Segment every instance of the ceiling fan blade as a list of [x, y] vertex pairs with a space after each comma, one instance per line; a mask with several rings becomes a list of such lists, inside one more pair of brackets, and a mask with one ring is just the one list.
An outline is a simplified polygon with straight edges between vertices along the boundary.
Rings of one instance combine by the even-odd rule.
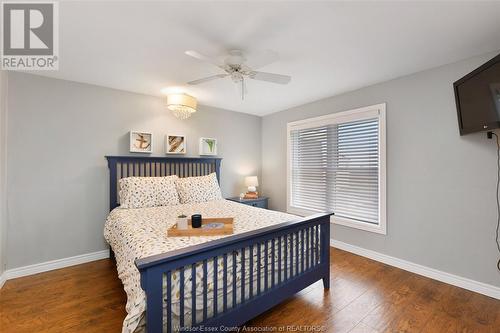
[[242, 101], [244, 100], [245, 96], [248, 92], [246, 83], [245, 78], [242, 78], [241, 83], [241, 87], [240, 92]]
[[192, 50], [187, 50], [189, 51], [185, 51], [185, 54], [194, 58], [201, 61], [207, 62], [213, 65], [223, 69], [226, 70], [225, 66], [221, 63], [215, 59], [211, 58], [196, 51]]
[[257, 80], [275, 83], [280, 84], [287, 84], [291, 81], [291, 77], [287, 75], [273, 74], [275, 73], [259, 72], [255, 71], [251, 73], [250, 73], [249, 77], [252, 79]]
[[217, 74], [219, 75], [215, 75], [199, 79], [188, 82], [187, 84], [191, 85], [195, 85], [211, 81], [217, 79], [226, 77], [230, 74]]
[[242, 82], [243, 88], [243, 92], [245, 95], [248, 94], [247, 84], [246, 83], [245, 79], [243, 79]]

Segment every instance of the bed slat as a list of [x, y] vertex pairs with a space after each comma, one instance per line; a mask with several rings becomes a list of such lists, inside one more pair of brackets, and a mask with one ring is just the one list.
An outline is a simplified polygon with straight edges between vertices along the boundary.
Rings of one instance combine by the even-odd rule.
[[184, 287], [185, 289], [185, 283], [184, 272], [185, 268], [181, 266], [180, 271], [180, 288], [179, 286], [180, 292], [180, 297], [179, 308], [180, 313], [179, 318], [179, 323], [182, 328], [184, 325], [184, 318], [185, 314], [184, 307], [184, 302], [185, 292]]
[[319, 237], [319, 230], [318, 226], [315, 226], [315, 249], [314, 253], [315, 257], [315, 264], [318, 264], [319, 260], [319, 256], [317, 248], [318, 248], [319, 244], [318, 235]]
[[253, 252], [253, 245], [250, 245], [249, 248], [249, 272], [250, 270], [249, 279], [249, 298], [252, 298], [253, 296], [253, 280], [254, 270], [253, 263], [254, 259]]
[[241, 251], [241, 293], [241, 297], [240, 302], [243, 303], [245, 299], [245, 249], [244, 247]]
[[207, 298], [208, 294], [207, 283], [208, 278], [207, 265], [207, 259], [203, 260], [203, 320], [205, 321], [207, 318]]
[[301, 259], [300, 257], [301, 265], [301, 272], [305, 271], [304, 270], [304, 263], [305, 259], [304, 254], [305, 253], [304, 250], [305, 250], [304, 247], [305, 243], [304, 242], [304, 235], [305, 231], [303, 228], [301, 231], [300, 229], [301, 240], [300, 238], [301, 250]]
[[275, 284], [275, 240], [274, 237], [271, 241], [271, 281], [271, 288], [274, 288]]
[[237, 266], [236, 255], [236, 251], [233, 251], [232, 254], [232, 270], [233, 274], [232, 279], [232, 291], [233, 301], [232, 306], [233, 310], [236, 306], [237, 302]]
[[166, 274], [167, 286], [167, 333], [170, 333], [172, 330], [172, 288], [171, 273], [169, 270]]
[[224, 253], [223, 258], [223, 312], [226, 312], [227, 310], [227, 261], [227, 255], [228, 254]]
[[294, 244], [293, 246], [295, 250], [294, 265], [293, 270], [294, 268], [294, 275], [295, 277], [298, 273], [298, 268], [300, 263], [299, 260], [299, 255], [300, 245], [298, 241], [298, 233], [295, 233], [294, 236]]
[[285, 235], [284, 238], [284, 275], [284, 281], [287, 281], [288, 263], [287, 257], [288, 249], [288, 235]]
[[213, 267], [214, 265], [213, 272], [213, 299], [214, 297], [213, 304], [213, 315], [216, 316], [218, 312], [218, 258], [216, 255], [213, 259]]
[[191, 289], [191, 303], [192, 319], [191, 324], [193, 327], [196, 323], [196, 293], [197, 295], [196, 288], [196, 265], [194, 262], [191, 266], [191, 280], [192, 284]]
[[257, 243], [257, 294], [260, 294], [261, 292], [261, 243]]
[[265, 252], [264, 259], [265, 257], [264, 269], [265, 273], [264, 280], [264, 289], [267, 293], [268, 287], [268, 242], [266, 239], [264, 249], [265, 247]]
[[282, 280], [282, 268], [281, 270], [282, 264], [282, 254], [281, 256], [282, 250], [282, 240], [281, 242], [282, 237], [278, 237], [278, 284], [281, 284]]

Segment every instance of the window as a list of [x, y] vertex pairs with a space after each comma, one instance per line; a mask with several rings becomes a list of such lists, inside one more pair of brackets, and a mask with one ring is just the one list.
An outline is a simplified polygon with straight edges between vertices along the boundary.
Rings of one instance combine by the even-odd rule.
[[334, 223], [385, 234], [386, 233], [385, 206], [385, 103], [372, 106], [294, 122], [288, 124], [288, 190], [287, 199], [289, 212], [301, 215], [307, 215], [318, 212], [333, 211], [332, 222]]

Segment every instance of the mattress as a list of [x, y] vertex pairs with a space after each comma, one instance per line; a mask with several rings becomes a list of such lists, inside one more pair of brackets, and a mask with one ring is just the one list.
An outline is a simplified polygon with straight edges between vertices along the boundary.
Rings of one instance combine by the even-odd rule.
[[[122, 332], [127, 333], [144, 331], [146, 303], [144, 291], [140, 288], [140, 274], [134, 263], [136, 259], [171, 251], [228, 236], [194, 237], [167, 237], [166, 230], [174, 224], [177, 216], [183, 214], [188, 216], [198, 213], [206, 217], [234, 217], [234, 233], [237, 234], [296, 219], [297, 216], [274, 211], [256, 208], [225, 200], [218, 200], [209, 202], [171, 206], [134, 209], [126, 209], [116, 208], [109, 215], [106, 221], [104, 232], [105, 237], [115, 253], [118, 275], [122, 282], [127, 296], [127, 302], [126, 307], [127, 315], [124, 321]], [[212, 282], [215, 272], [218, 282], [217, 304], [220, 312], [222, 308], [222, 261], [218, 265], [218, 272], [213, 271], [213, 262], [208, 260], [208, 299], [207, 306], [208, 318], [213, 314], [213, 287]], [[173, 271], [172, 276], [172, 295], [164, 295], [164, 299], [170, 297], [172, 301], [172, 327], [179, 327], [179, 271]], [[236, 276], [231, 275], [233, 262], [232, 256], [228, 256], [228, 273], [227, 277], [228, 287], [228, 308], [233, 307], [232, 288], [234, 278], [237, 282], [236, 305], [241, 301], [240, 289], [242, 278], [238, 269]], [[184, 303], [185, 309], [185, 326], [189, 326], [191, 319], [190, 309], [191, 301], [191, 268], [184, 270], [185, 281]], [[264, 286], [264, 268], [261, 263], [261, 275], [257, 276], [256, 250], [253, 251], [254, 256], [250, 258], [249, 249], [245, 250], [245, 266], [249, 268], [249, 259], [254, 261], [254, 268], [253, 272], [246, 271], [245, 284], [248, 291], [249, 274], [253, 275], [254, 291], [259, 279]], [[195, 295], [196, 299], [196, 318], [201, 318], [203, 301], [203, 288], [197, 286]], [[196, 268], [197, 283], [201, 283], [202, 269], [201, 265]], [[237, 253], [235, 264], [241, 266], [241, 253]], [[297, 244], [296, 240], [286, 239], [290, 244]], [[275, 269], [276, 279], [279, 272]], [[265, 251], [263, 245], [260, 251]], [[287, 267], [293, 271], [294, 267]], [[276, 245], [275, 252], [279, 251]], [[269, 258], [268, 265], [272, 262]], [[272, 277], [268, 276], [269, 282]]]

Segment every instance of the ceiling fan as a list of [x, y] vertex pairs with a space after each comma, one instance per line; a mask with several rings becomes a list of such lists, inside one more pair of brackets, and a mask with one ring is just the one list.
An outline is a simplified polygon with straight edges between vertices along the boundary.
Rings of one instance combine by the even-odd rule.
[[291, 76], [257, 71], [255, 69], [262, 67], [277, 60], [277, 55], [273, 53], [269, 53], [267, 59], [259, 64], [253, 69], [245, 64], [247, 60], [244, 54], [241, 50], [231, 50], [222, 62], [204, 55], [195, 51], [190, 50], [185, 52], [186, 55], [211, 64], [226, 72], [188, 82], [189, 85], [195, 85], [223, 78], [230, 77], [232, 81], [240, 86], [242, 100], [247, 92], [245, 80], [249, 78], [250, 79], [269, 82], [277, 84], [287, 84], [291, 81]]

